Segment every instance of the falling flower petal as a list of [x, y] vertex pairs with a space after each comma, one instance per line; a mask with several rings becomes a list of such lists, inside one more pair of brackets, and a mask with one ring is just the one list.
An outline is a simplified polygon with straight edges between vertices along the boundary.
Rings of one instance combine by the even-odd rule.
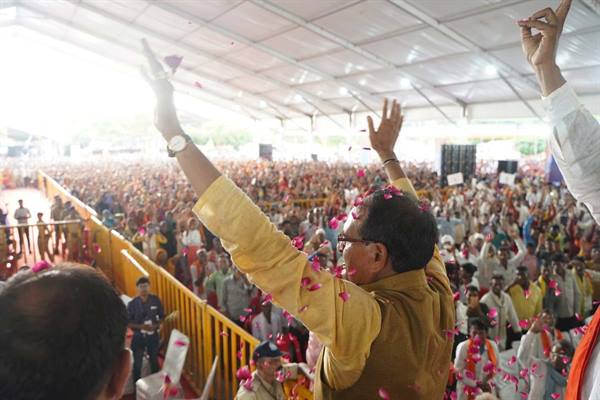
[[497, 318], [498, 314], [497, 309], [495, 308], [491, 308], [487, 314], [488, 318], [493, 319]]
[[51, 264], [44, 260], [42, 260], [37, 262], [31, 267], [31, 271], [34, 273], [37, 273], [51, 268], [52, 266]]
[[359, 215], [356, 212], [352, 211], [351, 213], [352, 217], [354, 220], [358, 220], [359, 219]]
[[391, 193], [385, 192], [384, 195], [384, 199], [387, 200], [391, 199], [393, 197]]
[[176, 340], [174, 343], [174, 345], [179, 347], [183, 347], [187, 346], [188, 343], [182, 340]]
[[562, 361], [564, 364], [568, 364], [570, 362], [570, 358], [567, 356], [562, 356]]
[[319, 272], [321, 268], [319, 259], [315, 255], [312, 260], [311, 263], [311, 267], [315, 272]]
[[336, 218], [338, 221], [343, 222], [347, 220], [348, 215], [346, 213], [343, 213], [339, 214]]
[[484, 373], [489, 374], [487, 375], [494, 373], [495, 371], [495, 364], [490, 361], [489, 361], [484, 365], [483, 369]]
[[350, 278], [350, 276], [354, 276], [357, 272], [356, 268], [350, 267], [348, 270], [347, 274]]
[[453, 299], [455, 302], [459, 300], [460, 298], [460, 292], [456, 291], [458, 292], [454, 292], [453, 297]]
[[343, 266], [335, 266], [331, 271], [334, 276], [338, 278], [342, 278], [343, 276], [344, 270]]
[[166, 56], [164, 59], [165, 64], [170, 67], [173, 74], [175, 73], [177, 69], [180, 65], [183, 59], [183, 57], [182, 56], [174, 55], [169, 55], [171, 56]]
[[378, 391], [378, 395], [381, 399], [385, 400], [389, 400], [390, 398], [390, 396], [386, 389], [382, 388], [379, 388]]
[[365, 175], [365, 170], [363, 169], [358, 169], [357, 173], [357, 177], [364, 177]]
[[297, 236], [292, 239], [293, 246], [294, 245], [298, 250], [302, 250], [304, 247], [304, 236]]
[[303, 277], [305, 278], [302, 278], [301, 283], [301, 287], [305, 287], [309, 285], [311, 283], [311, 279], [307, 277]]
[[575, 313], [575, 316], [578, 321], [582, 321], [584, 319], [577, 313]]
[[266, 294], [263, 299], [262, 303], [261, 303], [263, 306], [266, 305], [271, 302], [273, 298], [271, 294]]
[[220, 334], [220, 336], [224, 337], [228, 337], [230, 335], [225, 331], [221, 331]]
[[548, 284], [548, 288], [549, 287], [553, 289], [557, 288], [557, 281], [552, 279], [550, 279]]
[[302, 306], [302, 307], [298, 309], [298, 313], [302, 313], [304, 311], [308, 308], [308, 305], [306, 305]]
[[529, 375], [529, 370], [526, 368], [520, 370], [519, 375], [522, 377], [520, 378], [526, 379]]
[[243, 366], [237, 370], [236, 375], [237, 379], [239, 380], [243, 380], [250, 379], [252, 376], [252, 374], [248, 366]]
[[242, 382], [242, 386], [248, 391], [253, 391], [253, 379], [252, 377]]
[[550, 395], [552, 398], [552, 399], [556, 400], [560, 398], [561, 396], [561, 394], [559, 393], [553, 393]]
[[364, 198], [361, 196], [357, 196], [353, 204], [354, 207], [358, 207], [364, 205]]
[[328, 225], [330, 229], [334, 230], [338, 229], [339, 225], [339, 222], [337, 218], [334, 217], [329, 220]]
[[510, 360], [506, 363], [510, 366], [514, 365], [517, 361], [516, 355], [515, 357], [514, 355], [509, 359]]
[[520, 392], [520, 395], [521, 399], [526, 400], [528, 399], [529, 395], [528, 393], [524, 392]]
[[240, 351], [239, 350], [236, 354], [238, 359], [241, 360], [242, 358], [242, 352]]
[[245, 323], [247, 319], [247, 316], [241, 315], [239, 318], [239, 320], [243, 323]]
[[253, 311], [253, 309], [251, 308], [244, 308], [243, 311], [248, 313], [252, 313]]
[[203, 88], [203, 86], [200, 82], [196, 81], [195, 80], [194, 85], [195, 87], [201, 89]]
[[343, 292], [339, 293], [339, 296], [342, 300], [344, 302], [348, 301], [349, 297], [350, 299], [350, 294], [346, 292]]
[[527, 320], [520, 320], [519, 323], [519, 327], [522, 329], [528, 329], [530, 324], [529, 320], [525, 319]]
[[315, 291], [319, 290], [322, 286], [321, 284], [317, 283], [312, 285], [308, 288], [308, 291]]
[[559, 288], [556, 288], [554, 291], [555, 296], [558, 297], [560, 296], [562, 292], [561, 291]]
[[531, 370], [530, 368], [531, 374], [535, 375], [536, 374], [539, 367], [539, 364], [534, 362], [534, 363], [531, 364]]
[[280, 370], [279, 370], [277, 371], [276, 372], [275, 377], [278, 382], [283, 383], [285, 382], [285, 377], [284, 373]]
[[530, 291], [529, 289], [525, 289], [524, 291], [524, 295], [527, 300], [530, 296]]

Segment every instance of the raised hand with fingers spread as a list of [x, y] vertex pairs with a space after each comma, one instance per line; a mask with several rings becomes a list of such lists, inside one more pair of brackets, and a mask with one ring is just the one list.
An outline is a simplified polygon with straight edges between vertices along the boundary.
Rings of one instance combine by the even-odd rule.
[[372, 149], [375, 150], [383, 163], [390, 181], [406, 177], [397, 160], [394, 150], [395, 145], [399, 136], [403, 121], [400, 104], [394, 99], [388, 116], [388, 99], [386, 98], [384, 102], [381, 121], [377, 129], [374, 128], [373, 119], [369, 116], [367, 120], [369, 128], [369, 137]]

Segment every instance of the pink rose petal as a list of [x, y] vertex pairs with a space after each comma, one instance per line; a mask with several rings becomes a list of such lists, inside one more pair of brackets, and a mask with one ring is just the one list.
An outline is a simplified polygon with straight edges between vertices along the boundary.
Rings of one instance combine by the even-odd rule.
[[558, 297], [560, 296], [562, 292], [561, 291], [559, 288], [556, 288], [554, 291], [555, 296]]
[[344, 302], [348, 301], [349, 297], [350, 299], [350, 294], [346, 292], [343, 292], [339, 293], [339, 296], [342, 300]]
[[308, 309], [309, 306], [307, 305], [306, 305], [302, 306], [302, 307], [298, 309], [298, 313], [301, 313], [307, 309]]
[[519, 327], [522, 329], [528, 329], [530, 325], [530, 324], [529, 320], [525, 319], [527, 320], [520, 320], [519, 323]]
[[552, 399], [556, 400], [560, 398], [561, 396], [561, 394], [559, 393], [553, 393], [550, 395], [552, 398]]
[[488, 318], [493, 319], [497, 318], [498, 314], [497, 309], [495, 308], [491, 308], [487, 314]]
[[239, 380], [243, 380], [250, 379], [252, 376], [252, 374], [248, 366], [243, 366], [237, 370], [236, 375], [237, 379]]
[[264, 297], [262, 302], [261, 303], [263, 306], [266, 305], [271, 302], [273, 298], [271, 294], [266, 294]]
[[320, 289], [321, 289], [322, 285], [318, 283], [311, 285], [308, 289], [308, 291], [316, 291]]
[[177, 69], [180, 65], [183, 59], [183, 57], [181, 56], [175, 55], [172, 55], [164, 57], [164, 61], [166, 65], [170, 67], [173, 74], [175, 73]]
[[339, 222], [337, 218], [335, 217], [334, 217], [329, 220], [328, 225], [330, 229], [334, 230], [338, 229], [339, 225]]
[[174, 343], [174, 345], [180, 347], [184, 347], [188, 345], [188, 343], [182, 340], [176, 340]]
[[384, 193], [384, 199], [387, 200], [391, 199], [393, 197], [391, 193], [386, 193], [388, 192]]
[[365, 175], [365, 170], [363, 169], [358, 169], [357, 173], [357, 177], [364, 177]]
[[506, 363], [510, 366], [514, 365], [517, 361], [516, 355], [515, 357], [514, 355], [509, 359], [510, 360]]
[[350, 277], [350, 276], [354, 276], [357, 272], [356, 268], [355, 268], [352, 267], [348, 269], [347, 275]]
[[203, 86], [200, 82], [196, 81], [195, 80], [194, 85], [195, 87], [201, 89], [203, 88]]
[[386, 400], [390, 400], [390, 396], [387, 390], [383, 388], [379, 388], [378, 391], [378, 395], [381, 399]]
[[224, 337], [228, 337], [230, 335], [225, 331], [221, 331], [220, 334], [220, 336]]
[[252, 377], [242, 382], [242, 386], [248, 391], [253, 391], [253, 379]]
[[548, 282], [548, 287], [554, 289], [558, 287], [557, 285], [558, 285], [556, 280], [550, 279], [549, 284]]
[[311, 283], [311, 279], [307, 277], [303, 277], [305, 278], [302, 278], [301, 283], [301, 287], [305, 287], [309, 285]]
[[312, 260], [311, 263], [311, 267], [315, 272], [319, 272], [321, 268], [319, 259], [315, 255]]

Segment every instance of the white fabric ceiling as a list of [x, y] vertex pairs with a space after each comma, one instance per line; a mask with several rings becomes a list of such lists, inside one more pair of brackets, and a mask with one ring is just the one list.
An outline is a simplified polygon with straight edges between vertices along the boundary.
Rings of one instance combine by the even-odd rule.
[[[178, 89], [225, 106], [237, 105], [251, 117], [287, 119], [367, 112], [379, 109], [383, 97], [399, 98], [407, 109], [428, 107], [449, 119], [455, 118], [442, 111], [451, 106], [463, 108], [474, 104], [518, 101], [534, 116], [539, 113], [526, 101], [539, 98], [536, 80], [521, 53], [517, 20], [559, 0], [188, 0], [0, 0], [0, 8], [14, 10], [14, 21], [1, 17], [0, 24], [15, 23], [131, 65], [140, 65], [139, 38], [146, 37], [157, 52], [164, 56], [174, 54], [184, 56], [183, 63], [175, 75]], [[576, 0], [567, 21], [558, 56], [559, 64], [579, 94], [600, 94], [600, 17], [598, 0]]]

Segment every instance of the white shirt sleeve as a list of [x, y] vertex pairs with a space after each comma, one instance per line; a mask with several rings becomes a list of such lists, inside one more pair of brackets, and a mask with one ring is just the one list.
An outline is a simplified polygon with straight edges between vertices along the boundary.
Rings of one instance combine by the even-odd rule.
[[545, 383], [546, 375], [548, 372], [547, 366], [545, 362], [538, 361], [539, 365], [538, 369], [535, 374], [530, 374], [530, 386], [529, 399], [543, 399], [545, 392]]
[[542, 97], [542, 101], [546, 109], [549, 121], [553, 128], [549, 141], [553, 155], [570, 191], [575, 198], [586, 205], [596, 221], [600, 223], [600, 124], [579, 101], [574, 91], [568, 84], [564, 85], [546, 97]]
[[521, 338], [521, 342], [518, 350], [517, 357], [520, 364], [522, 368], [529, 368], [533, 360], [535, 349], [537, 343], [537, 339], [539, 334], [534, 333], [530, 331]]

